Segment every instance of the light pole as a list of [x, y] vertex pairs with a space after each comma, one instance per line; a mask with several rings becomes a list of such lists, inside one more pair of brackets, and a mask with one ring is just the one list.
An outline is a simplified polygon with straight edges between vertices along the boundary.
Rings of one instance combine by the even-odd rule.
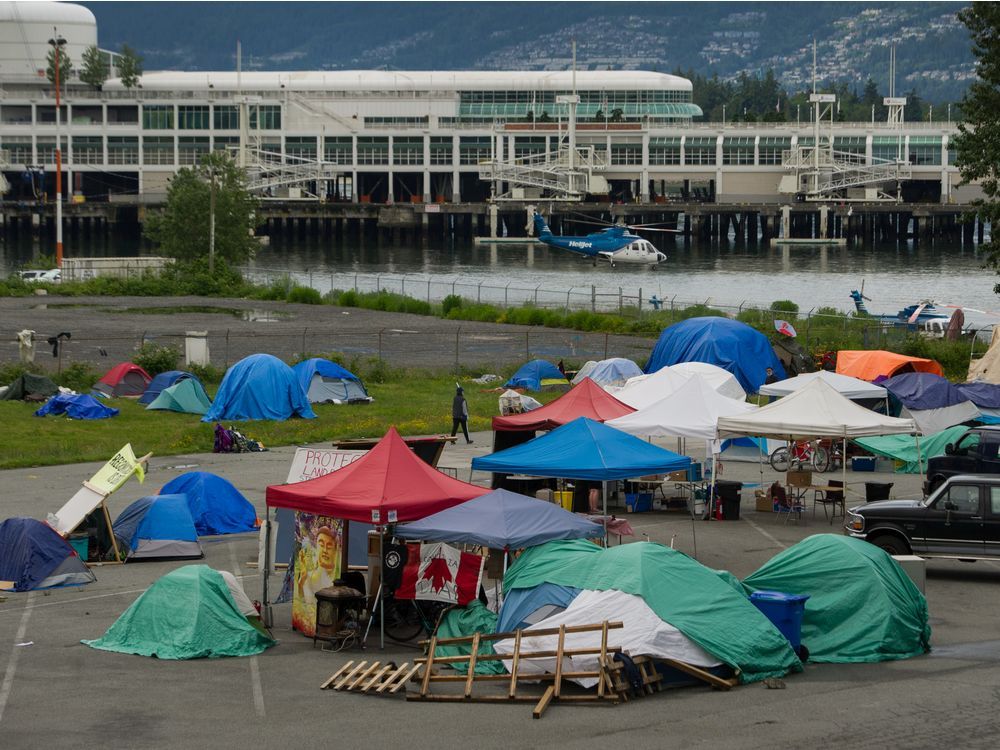
[[56, 264], [57, 268], [61, 268], [63, 259], [62, 192], [62, 166], [60, 125], [61, 121], [60, 76], [60, 65], [63, 47], [66, 43], [65, 39], [60, 36], [54, 26], [54, 37], [48, 40], [53, 49], [54, 76], [56, 109], [56, 146], [55, 151], [56, 173]]

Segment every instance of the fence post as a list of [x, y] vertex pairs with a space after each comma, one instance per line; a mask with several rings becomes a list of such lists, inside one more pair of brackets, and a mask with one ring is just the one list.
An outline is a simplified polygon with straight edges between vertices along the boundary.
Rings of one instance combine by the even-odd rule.
[[144, 330], [141, 335], [140, 344], [140, 349], [142, 349], [145, 345], [146, 341], [146, 337], [147, 331]]
[[623, 311], [622, 286], [618, 288], [619, 294], [619, 315], [622, 315]]
[[303, 357], [305, 357], [306, 351], [306, 340], [307, 328], [303, 328], [302, 339], [301, 353]]
[[638, 303], [640, 312], [643, 308], [643, 290], [640, 286], [639, 290], [638, 295]]
[[456, 329], [455, 338], [455, 373], [458, 374], [460, 370], [459, 351], [460, 341], [460, 337], [461, 325]]
[[591, 287], [591, 302], [592, 312], [596, 312], [596, 286], [592, 284]]
[[312, 270], [308, 270], [309, 288], [314, 288], [313, 281], [313, 274]]
[[608, 345], [609, 335], [606, 331], [604, 334], [604, 360], [608, 359]]
[[570, 305], [570, 297], [573, 287], [571, 287], [567, 290], [565, 310], [565, 313], [568, 314]]
[[378, 333], [378, 359], [381, 363], [382, 359], [382, 336], [384, 329], [380, 329]]
[[481, 297], [482, 281], [480, 281], [477, 288], [477, 303], [481, 303]]
[[229, 370], [228, 369], [229, 365], [229, 349], [230, 329], [227, 329], [225, 339], [225, 353], [224, 357], [225, 363], [225, 369]]
[[536, 307], [538, 303], [538, 293], [540, 286], [541, 285], [537, 285], [534, 291], [534, 303]]
[[401, 296], [405, 296], [405, 275], [404, 275], [402, 276], [401, 277]]
[[356, 294], [358, 291], [358, 275], [359, 274], [355, 273], [354, 278], [354, 290]]
[[530, 331], [526, 330], [525, 332], [526, 360], [531, 360], [530, 353], [530, 341], [529, 339], [530, 335]]
[[427, 303], [430, 304], [431, 298], [431, 280], [432, 279], [428, 278], [427, 283]]
[[509, 281], [505, 286], [504, 289], [504, 308], [508, 307], [508, 291], [510, 283]]
[[376, 274], [376, 293], [380, 293], [381, 289], [380, 282], [381, 276], [380, 274]]

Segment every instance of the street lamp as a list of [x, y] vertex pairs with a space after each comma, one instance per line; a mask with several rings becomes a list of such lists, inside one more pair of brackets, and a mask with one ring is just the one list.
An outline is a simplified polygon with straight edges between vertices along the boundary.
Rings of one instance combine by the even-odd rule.
[[67, 41], [60, 36], [54, 26], [54, 36], [47, 41], [53, 48], [54, 77], [56, 108], [56, 147], [55, 151], [56, 169], [56, 264], [57, 268], [61, 268], [63, 259], [62, 192], [62, 164], [60, 123], [61, 119], [60, 80], [60, 66], [62, 50]]

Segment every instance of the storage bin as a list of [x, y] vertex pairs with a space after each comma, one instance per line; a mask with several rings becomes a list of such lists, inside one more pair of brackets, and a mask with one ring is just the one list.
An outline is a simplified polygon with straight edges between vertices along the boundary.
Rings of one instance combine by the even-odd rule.
[[750, 600], [772, 623], [790, 643], [793, 649], [798, 652], [801, 645], [801, 628], [804, 615], [805, 603], [810, 595], [793, 594], [771, 591], [758, 591], [750, 594]]
[[562, 508], [568, 511], [572, 512], [574, 503], [573, 504], [574, 493], [570, 490], [566, 490], [562, 491], [557, 491], [553, 493], [556, 502], [561, 505]]
[[694, 482], [702, 481], [703, 476], [703, 467], [701, 463], [692, 463], [687, 470], [687, 481]]
[[626, 508], [627, 512], [649, 512], [652, 508], [652, 493], [626, 493], [625, 497], [626, 501]]
[[89, 536], [86, 534], [71, 534], [68, 540], [70, 545], [81, 559], [86, 562], [88, 558], [89, 550]]
[[870, 456], [852, 457], [851, 464], [852, 471], [857, 472], [875, 472], [876, 458]]

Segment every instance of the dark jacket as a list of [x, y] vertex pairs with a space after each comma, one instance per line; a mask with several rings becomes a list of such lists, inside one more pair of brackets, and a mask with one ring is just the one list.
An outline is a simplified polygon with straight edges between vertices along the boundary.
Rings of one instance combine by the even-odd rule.
[[452, 406], [452, 415], [453, 419], [459, 419], [463, 420], [468, 418], [468, 409], [466, 401], [463, 394], [460, 393], [456, 393]]

